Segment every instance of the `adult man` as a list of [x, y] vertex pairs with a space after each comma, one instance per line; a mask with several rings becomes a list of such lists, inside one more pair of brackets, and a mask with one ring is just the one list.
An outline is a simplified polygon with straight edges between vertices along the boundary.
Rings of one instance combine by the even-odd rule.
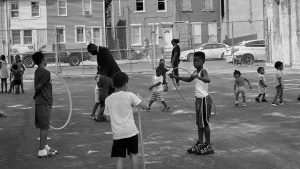
[[87, 49], [89, 53], [93, 55], [97, 55], [97, 63], [98, 65], [97, 70], [99, 74], [102, 74], [112, 78], [114, 74], [114, 73], [118, 72], [122, 72], [121, 71], [118, 65], [112, 55], [108, 48], [100, 46], [99, 47], [92, 43], [88, 45]]

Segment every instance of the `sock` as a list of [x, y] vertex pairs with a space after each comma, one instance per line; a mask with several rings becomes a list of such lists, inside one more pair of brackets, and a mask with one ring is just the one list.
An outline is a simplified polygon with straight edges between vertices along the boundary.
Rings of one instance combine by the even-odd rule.
[[50, 151], [51, 148], [47, 145], [45, 145], [45, 150]]

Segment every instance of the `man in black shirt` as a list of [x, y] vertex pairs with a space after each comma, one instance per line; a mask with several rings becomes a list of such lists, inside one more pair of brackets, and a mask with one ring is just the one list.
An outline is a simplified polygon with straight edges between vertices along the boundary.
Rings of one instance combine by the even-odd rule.
[[94, 44], [89, 44], [87, 48], [88, 52], [93, 55], [97, 55], [97, 63], [98, 65], [97, 70], [99, 74], [105, 75], [111, 78], [112, 78], [115, 73], [117, 72], [121, 72], [121, 71], [118, 65], [112, 55], [108, 48], [100, 46], [99, 47]]

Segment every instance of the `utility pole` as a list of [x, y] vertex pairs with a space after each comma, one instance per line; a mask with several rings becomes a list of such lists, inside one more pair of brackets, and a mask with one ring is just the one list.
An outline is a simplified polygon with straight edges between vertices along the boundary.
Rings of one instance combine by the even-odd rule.
[[8, 62], [12, 63], [12, 61], [10, 57], [10, 36], [9, 38], [10, 32], [10, 23], [8, 7], [8, 0], [5, 0], [5, 12], [6, 28], [6, 42], [7, 50]]

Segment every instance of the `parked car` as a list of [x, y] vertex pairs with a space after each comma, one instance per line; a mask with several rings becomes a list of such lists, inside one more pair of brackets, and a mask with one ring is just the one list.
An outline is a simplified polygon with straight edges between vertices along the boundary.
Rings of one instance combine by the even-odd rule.
[[182, 51], [180, 55], [180, 60], [187, 61], [192, 61], [193, 59], [194, 53], [200, 51], [204, 52], [206, 56], [206, 59], [224, 59], [224, 52], [227, 50], [225, 49], [229, 50], [230, 46], [226, 45], [227, 44], [217, 43], [205, 43], [194, 49]]
[[265, 41], [263, 40], [251, 40], [247, 41], [243, 41], [239, 43], [232, 48], [231, 47], [231, 52], [225, 53], [226, 61], [230, 63], [234, 61], [234, 62], [246, 64], [250, 64], [257, 60], [266, 60], [265, 45]]
[[[86, 60], [90, 60], [90, 56], [88, 52], [83, 50], [82, 55], [80, 49], [74, 49], [72, 50], [66, 50], [58, 52], [58, 58], [59, 62], [68, 63], [69, 63], [70, 66], [78, 66], [81, 62]], [[30, 68], [34, 67], [34, 63], [32, 59], [32, 56], [34, 52], [25, 52], [27, 53], [23, 53], [22, 56], [23, 63], [26, 68]], [[50, 52], [42, 51], [43, 53], [46, 57], [47, 62], [50, 63], [56, 62], [56, 53], [54, 52]], [[83, 54], [83, 59], [82, 57]]]

